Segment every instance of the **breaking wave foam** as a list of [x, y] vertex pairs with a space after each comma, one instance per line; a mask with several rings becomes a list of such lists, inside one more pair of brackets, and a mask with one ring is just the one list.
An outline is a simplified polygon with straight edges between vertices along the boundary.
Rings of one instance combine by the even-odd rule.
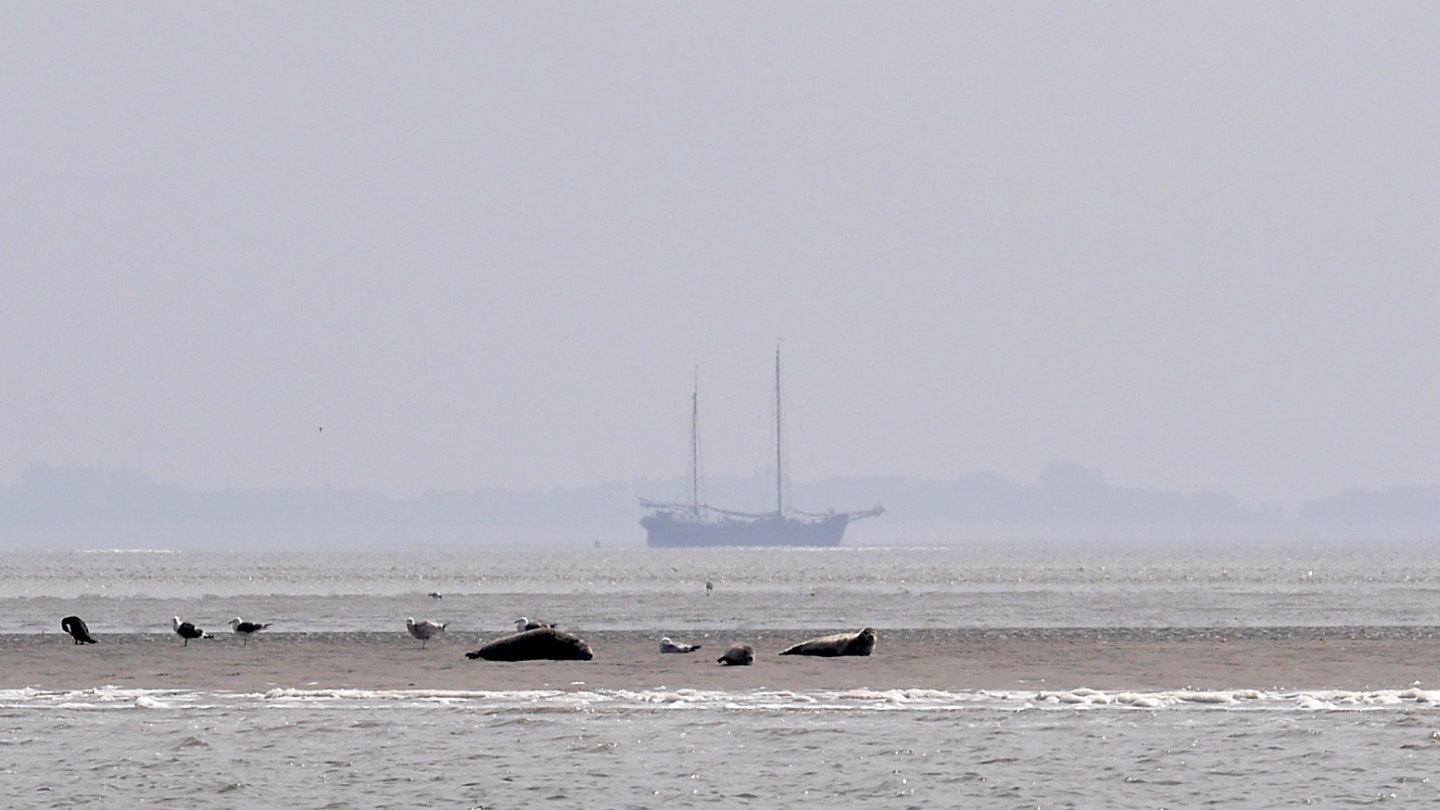
[[736, 692], [687, 689], [667, 690], [524, 690], [502, 691], [324, 689], [275, 688], [263, 693], [140, 689], [107, 686], [77, 691], [49, 691], [30, 688], [0, 690], [0, 708], [79, 711], [224, 709], [246, 706], [362, 708], [382, 706], [451, 707], [492, 712], [590, 711], [599, 712], [692, 710], [777, 712], [786, 711], [960, 711], [973, 710], [1052, 711], [1068, 710], [1153, 711], [1352, 711], [1408, 707], [1414, 709], [1440, 708], [1440, 690], [1409, 689], [1361, 691], [1333, 690], [1288, 691], [1234, 690], [1105, 691], [1085, 688], [1051, 691], [1019, 690], [948, 691], [925, 689], [862, 689], [805, 692], [760, 690]]

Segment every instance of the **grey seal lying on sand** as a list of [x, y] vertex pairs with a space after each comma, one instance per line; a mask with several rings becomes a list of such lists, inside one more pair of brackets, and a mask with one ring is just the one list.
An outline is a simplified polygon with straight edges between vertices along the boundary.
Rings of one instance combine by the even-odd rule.
[[873, 651], [876, 641], [876, 630], [867, 627], [856, 633], [844, 633], [810, 639], [783, 650], [779, 655], [801, 655], [826, 657], [849, 656], [869, 656]]
[[467, 658], [494, 661], [564, 660], [591, 660], [594, 654], [588, 644], [577, 636], [551, 627], [541, 627], [535, 629], [512, 634], [488, 643], [476, 651], [466, 653]]
[[668, 637], [663, 637], [659, 643], [659, 651], [663, 654], [682, 654], [691, 653], [701, 648], [700, 644], [691, 644], [680, 642], [674, 642]]
[[716, 662], [729, 666], [748, 666], [752, 664], [754, 659], [754, 650], [749, 644], [733, 644]]

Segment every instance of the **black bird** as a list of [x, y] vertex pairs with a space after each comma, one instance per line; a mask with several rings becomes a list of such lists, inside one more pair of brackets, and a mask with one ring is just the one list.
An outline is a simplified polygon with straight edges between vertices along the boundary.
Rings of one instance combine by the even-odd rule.
[[242, 645], [248, 643], [248, 637], [269, 627], [273, 623], [260, 623], [245, 621], [238, 617], [229, 622], [233, 632], [242, 637]]
[[61, 626], [74, 640], [74, 644], [94, 644], [98, 642], [90, 633], [86, 624], [80, 617], [71, 615], [62, 619]]
[[208, 638], [212, 638], [211, 634], [207, 633], [190, 622], [181, 620], [178, 616], [172, 617], [172, 624], [174, 631], [185, 641], [184, 646], [188, 646], [188, 641], [193, 639]]

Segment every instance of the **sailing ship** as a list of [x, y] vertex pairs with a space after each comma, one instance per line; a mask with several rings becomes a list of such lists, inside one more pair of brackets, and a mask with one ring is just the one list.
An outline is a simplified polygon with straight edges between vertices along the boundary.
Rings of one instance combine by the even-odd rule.
[[780, 353], [777, 347], [775, 363], [775, 511], [755, 513], [717, 508], [700, 502], [699, 489], [698, 384], [692, 396], [691, 467], [691, 503], [659, 503], [641, 498], [641, 505], [650, 511], [639, 522], [647, 531], [647, 544], [652, 547], [770, 546], [839, 546], [850, 521], [881, 515], [885, 511], [882, 505], [860, 512], [840, 512], [810, 513], [787, 507], [784, 501], [784, 462], [782, 436], [781, 379]]

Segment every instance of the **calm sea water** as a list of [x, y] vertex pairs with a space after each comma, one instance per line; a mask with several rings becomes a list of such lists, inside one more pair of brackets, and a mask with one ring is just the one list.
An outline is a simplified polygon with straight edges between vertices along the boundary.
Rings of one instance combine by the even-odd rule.
[[[1371, 546], [1350, 550], [1336, 546], [1094, 546], [1012, 545], [917, 548], [654, 550], [641, 547], [520, 550], [427, 548], [389, 552], [178, 553], [97, 551], [0, 553], [0, 633], [56, 632], [60, 616], [76, 612], [100, 632], [169, 632], [169, 618], [177, 614], [219, 626], [238, 614], [277, 622], [273, 631], [393, 630], [406, 615], [435, 614], [466, 630], [501, 630], [522, 613], [589, 630], [826, 628], [871, 625], [882, 628], [1347, 626], [1440, 625], [1440, 546]], [[707, 579], [716, 587], [713, 599], [704, 599]]]
[[[726, 804], [765, 807], [820, 801], [840, 807], [1182, 807], [1209, 803], [1243, 806], [1440, 803], [1440, 693], [1183, 694], [854, 692], [839, 693], [557, 692], [474, 693], [278, 691], [266, 694], [102, 688], [72, 693], [43, 693], [5, 682], [0, 697], [0, 791], [9, 807], [251, 806], [328, 807], [690, 807]], [[1440, 552], [1433, 548], [1049, 546], [972, 546], [932, 549], [738, 550], [559, 549], [233, 554], [78, 552], [0, 554], [0, 633], [58, 632], [58, 616], [79, 612], [98, 633], [165, 632], [175, 613], [220, 626], [236, 614], [277, 622], [272, 631], [397, 630], [397, 616], [436, 615], [463, 629], [498, 630], [522, 612], [586, 629], [828, 628], [869, 624], [883, 628], [1212, 627], [1440, 625]]]

